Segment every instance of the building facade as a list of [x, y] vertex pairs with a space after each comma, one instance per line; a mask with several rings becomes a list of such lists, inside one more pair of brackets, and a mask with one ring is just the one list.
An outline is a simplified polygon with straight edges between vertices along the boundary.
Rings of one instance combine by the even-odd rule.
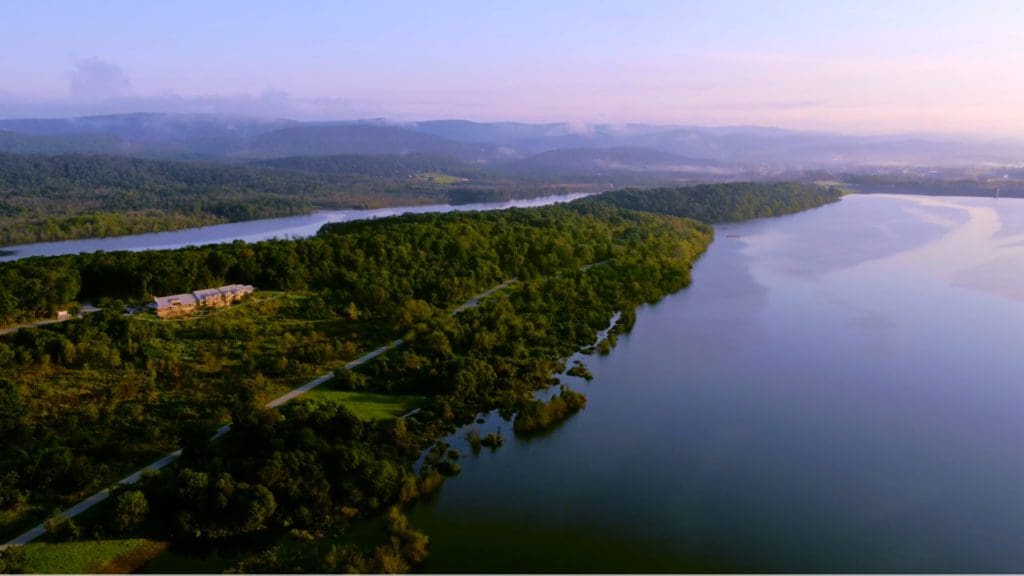
[[158, 317], [163, 318], [170, 318], [184, 316], [191, 314], [202, 308], [213, 308], [227, 306], [246, 297], [254, 292], [254, 286], [233, 284], [217, 288], [202, 289], [189, 293], [159, 297], [155, 297], [153, 306]]

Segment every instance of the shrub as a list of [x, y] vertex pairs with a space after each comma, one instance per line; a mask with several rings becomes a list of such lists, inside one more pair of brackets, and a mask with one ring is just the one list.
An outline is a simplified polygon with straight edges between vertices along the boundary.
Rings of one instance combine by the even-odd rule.
[[516, 418], [513, 426], [516, 434], [526, 435], [548, 429], [561, 422], [584, 407], [586, 403], [586, 397], [582, 394], [571, 390], [563, 386], [559, 395], [554, 397], [546, 403], [538, 401], [531, 401], [522, 408]]
[[114, 521], [117, 529], [123, 533], [129, 532], [139, 527], [145, 519], [149, 510], [148, 502], [144, 494], [138, 490], [130, 490], [120, 493], [116, 500]]

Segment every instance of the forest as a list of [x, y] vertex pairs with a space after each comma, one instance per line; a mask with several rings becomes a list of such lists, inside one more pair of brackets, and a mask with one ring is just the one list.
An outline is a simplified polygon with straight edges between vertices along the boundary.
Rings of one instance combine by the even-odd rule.
[[[213, 550], [246, 571], [406, 571], [425, 558], [428, 538], [405, 523], [400, 507], [437, 489], [443, 474], [458, 471], [445, 454], [415, 473], [411, 463], [440, 437], [491, 408], [524, 415], [523, 434], [550, 425], [582, 407], [586, 399], [567, 389], [553, 405], [537, 405], [533, 391], [552, 385], [567, 356], [591, 343], [618, 310], [627, 329], [635, 306], [657, 300], [690, 284], [690, 268], [712, 239], [712, 228], [694, 220], [643, 212], [589, 199], [562, 206], [489, 212], [420, 215], [328, 225], [310, 239], [219, 245], [168, 251], [103, 253], [19, 260], [0, 265], [0, 311], [8, 321], [88, 298], [106, 309], [82, 319], [0, 336], [0, 430], [8, 440], [0, 448], [0, 498], [0, 536], [9, 537], [179, 445], [185, 451], [178, 464], [119, 494], [95, 514], [72, 522], [53, 517], [46, 543], [131, 537], [171, 543], [170, 554], [199, 558]], [[354, 372], [339, 370], [329, 390], [421, 398], [421, 411], [406, 419], [361, 419], [327, 393], [270, 410], [261, 407], [267, 400], [397, 337], [405, 344]], [[259, 292], [247, 302], [182, 320], [161, 321], [148, 314], [123, 315], [120, 307], [152, 297], [227, 283], [253, 283]], [[790, 211], [809, 206], [808, 190], [777, 190], [712, 213], [738, 219], [748, 212]], [[512, 278], [510, 287], [453, 317], [452, 308]], [[345, 535], [378, 518], [381, 535], [360, 544]], [[213, 430], [230, 420], [236, 427], [220, 441], [209, 442]], [[673, 202], [663, 199], [644, 208], [671, 211]], [[721, 189], [711, 202], [731, 201], [729, 192]], [[818, 205], [832, 200], [830, 194], [819, 194]]]
[[476, 169], [452, 159], [422, 155], [299, 157], [240, 163], [191, 162], [88, 155], [47, 156], [0, 154], [0, 245], [143, 233], [229, 222], [303, 214], [318, 209], [340, 209], [473, 201], [492, 201], [557, 193], [561, 188], [540, 183], [524, 183], [505, 178], [484, 177]]
[[710, 223], [738, 221], [755, 218], [777, 216], [806, 210], [839, 200], [843, 193], [839, 188], [802, 183], [767, 183], [741, 182], [737, 183], [705, 184], [686, 187], [645, 190], [631, 189], [606, 193], [577, 201], [579, 205], [612, 205], [623, 208], [690, 218]]

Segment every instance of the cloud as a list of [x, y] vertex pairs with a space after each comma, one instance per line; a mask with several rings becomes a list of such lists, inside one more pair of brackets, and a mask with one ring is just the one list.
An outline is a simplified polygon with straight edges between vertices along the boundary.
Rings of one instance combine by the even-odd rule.
[[338, 98], [307, 98], [297, 97], [286, 92], [269, 89], [259, 94], [187, 95], [172, 93], [153, 95], [130, 94], [102, 97], [94, 92], [92, 97], [41, 98], [41, 97], [0, 92], [0, 118], [47, 117], [69, 117], [129, 113], [173, 113], [278, 118], [289, 118], [297, 120], [333, 120], [388, 116], [388, 108], [373, 100]]
[[76, 60], [73, 70], [70, 73], [70, 94], [73, 99], [92, 101], [104, 100], [123, 96], [127, 94], [131, 86], [131, 82], [123, 70], [115, 64], [95, 57]]

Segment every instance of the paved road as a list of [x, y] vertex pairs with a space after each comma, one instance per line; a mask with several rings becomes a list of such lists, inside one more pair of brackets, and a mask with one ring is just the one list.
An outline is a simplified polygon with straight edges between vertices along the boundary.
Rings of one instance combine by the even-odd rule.
[[[275, 408], [302, 395], [332, 379], [334, 375], [333, 370], [267, 403], [264, 407]], [[179, 449], [149, 465], [118, 481], [118, 485], [131, 485], [137, 483], [146, 471], [157, 471], [169, 465], [178, 459], [183, 452]], [[109, 498], [111, 492], [108, 487], [60, 513], [65, 517], [73, 518]], [[344, 369], [351, 370], [403, 344], [404, 340], [398, 339], [376, 349], [344, 365]], [[451, 314], [453, 315], [478, 305], [481, 300], [514, 283], [518, 280], [513, 278], [471, 299], [454, 310]], [[10, 546], [23, 545], [37, 538], [46, 532], [45, 526], [41, 524], [0, 546], [0, 550]], [[218, 429], [210, 440], [216, 440], [231, 430], [230, 422]]]
[[94, 313], [100, 311], [100, 309], [87, 305], [86, 304], [78, 315], [69, 317], [64, 319], [58, 319], [54, 318], [41, 320], [33, 322], [21, 324], [4, 328], [0, 328], [0, 335], [3, 335], [15, 332], [23, 328], [35, 327], [58, 323], [81, 317], [87, 313]]
[[519, 281], [518, 278], [513, 278], [469, 300], [453, 310], [451, 314], [454, 315], [474, 307], [478, 306], [480, 301], [489, 297], [495, 293]]

